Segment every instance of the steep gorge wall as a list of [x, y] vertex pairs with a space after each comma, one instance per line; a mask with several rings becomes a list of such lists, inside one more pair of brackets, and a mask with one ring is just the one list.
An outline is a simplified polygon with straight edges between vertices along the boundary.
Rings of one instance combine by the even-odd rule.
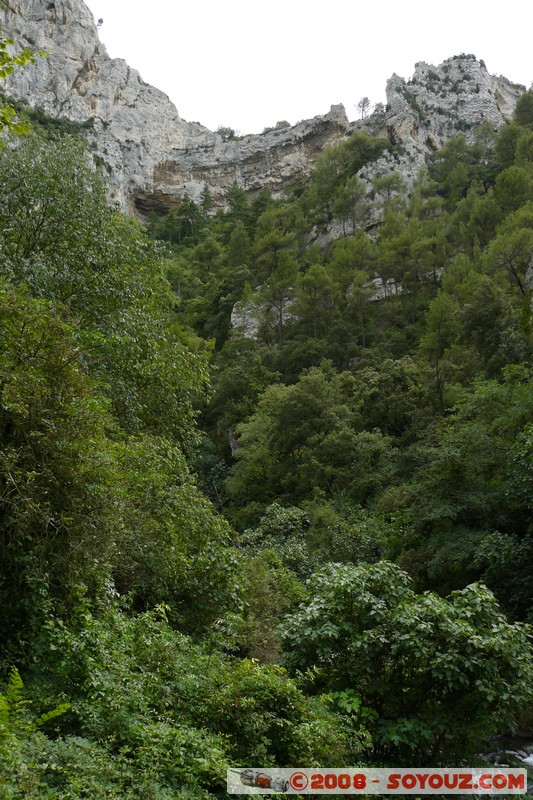
[[172, 206], [186, 191], [194, 200], [199, 198], [205, 185], [209, 186], [216, 203], [222, 203], [225, 191], [235, 182], [251, 192], [265, 188], [275, 193], [293, 184], [309, 171], [313, 159], [323, 147], [341, 139], [349, 128], [343, 107], [332, 108], [330, 114], [300, 123], [289, 130], [227, 142], [201, 125], [184, 121], [166, 94], [144, 82], [139, 74], [121, 59], [111, 59], [101, 42], [91, 13], [81, 0], [7, 0], [6, 9], [0, 11], [0, 23], [21, 45], [45, 49], [51, 56], [14, 73], [7, 82], [6, 93], [54, 116], [63, 116], [91, 127], [87, 135], [94, 143], [95, 150], [108, 166], [111, 183], [111, 197], [124, 210], [163, 210]]
[[0, 7], [0, 24], [22, 45], [49, 50], [50, 56], [14, 73], [7, 82], [6, 93], [48, 113], [82, 123], [96, 153], [106, 162], [110, 177], [110, 196], [121, 209], [131, 212], [165, 211], [179, 203], [185, 193], [198, 201], [205, 186], [209, 187], [216, 205], [223, 205], [226, 190], [235, 182], [251, 194], [266, 189], [277, 195], [307, 176], [318, 153], [361, 127], [401, 145], [394, 157], [387, 155], [362, 173], [363, 178], [398, 170], [410, 181], [427, 156], [459, 131], [471, 138], [475, 127], [485, 120], [495, 129], [511, 116], [516, 101], [524, 88], [489, 74], [483, 64], [470, 56], [455, 57], [436, 67], [419, 62], [412, 79], [406, 82], [394, 74], [387, 86], [387, 108], [357, 123], [348, 122], [343, 106], [333, 106], [329, 113], [284, 129], [227, 142], [201, 125], [183, 120], [167, 95], [143, 81], [140, 75], [121, 59], [111, 59], [101, 42], [91, 13], [82, 0], [6, 0], [4, 8]]
[[387, 107], [386, 113], [372, 116], [366, 124], [374, 134], [388, 138], [393, 145], [401, 145], [400, 171], [407, 177], [413, 177], [429, 155], [443, 146], [452, 137], [462, 133], [471, 142], [482, 124], [495, 131], [511, 119], [518, 98], [525, 91], [525, 87], [513, 83], [504, 77], [490, 75], [483, 61], [470, 54], [461, 54], [447, 59], [437, 66], [421, 62], [416, 63], [413, 76], [407, 81], [395, 74], [389, 80], [386, 87]]

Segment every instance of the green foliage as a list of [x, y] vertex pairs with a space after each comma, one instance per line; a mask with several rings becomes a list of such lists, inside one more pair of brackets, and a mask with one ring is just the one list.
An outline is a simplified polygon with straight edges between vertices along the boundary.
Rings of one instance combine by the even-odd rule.
[[529, 293], [526, 284], [526, 274], [533, 249], [533, 230], [524, 228], [507, 233], [502, 233], [495, 237], [488, 247], [485, 254], [487, 269], [491, 272], [499, 271], [507, 274], [513, 288], [517, 289], [523, 298], [527, 297]]
[[357, 102], [357, 107], [361, 114], [361, 118], [364, 118], [367, 114], [371, 104], [369, 98], [365, 96]]
[[[529, 474], [528, 461], [528, 427], [532, 411], [530, 375], [526, 368], [506, 368], [504, 384], [493, 381], [480, 382], [469, 391], [463, 391], [452, 414], [426, 437], [426, 442], [417, 449], [418, 467], [408, 488], [409, 503], [416, 511], [416, 527], [419, 538], [414, 550], [412, 539], [405, 542], [401, 562], [421, 580], [446, 592], [474, 578], [473, 563], [478, 546], [483, 548], [487, 530], [511, 535], [508, 546], [512, 547], [515, 536], [525, 541], [531, 513], [531, 495], [528, 491]], [[491, 587], [495, 570], [483, 574]], [[527, 609], [527, 601], [520, 600], [521, 614]], [[507, 604], [511, 597], [505, 592], [501, 599]]]
[[[248, 659], [237, 660], [219, 653], [207, 644], [200, 646], [172, 630], [165, 620], [164, 608], [136, 617], [110, 607], [94, 616], [83, 602], [73, 609], [71, 625], [48, 618], [37, 643], [43, 663], [36, 668], [33, 688], [39, 699], [60, 694], [71, 698], [71, 713], [60, 718], [52, 737], [36, 732], [36, 725], [19, 727], [11, 733], [9, 759], [2, 767], [2, 775], [11, 793], [6, 797], [66, 797], [77, 800], [90, 791], [96, 796], [127, 798], [146, 796], [158, 800], [177, 796], [207, 798], [222, 794], [228, 765], [288, 765], [292, 763], [333, 764], [348, 757], [348, 746], [341, 719], [319, 700], [308, 700], [279, 666], [262, 666]], [[56, 716], [64, 707], [52, 712]]]
[[161, 217], [153, 212], [149, 213], [148, 223], [148, 229], [152, 238], [167, 242], [172, 245], [191, 244], [196, 244], [204, 228], [205, 222], [203, 214], [209, 210], [211, 202], [210, 195], [204, 192], [202, 202], [203, 206], [201, 210], [186, 194], [181, 200], [178, 208]]
[[500, 611], [494, 597], [484, 586], [475, 584], [444, 599], [430, 593], [416, 595], [410, 587], [408, 576], [391, 563], [381, 562], [375, 565], [329, 565], [315, 575], [308, 584], [308, 598], [295, 613], [287, 617], [283, 631], [286, 648], [286, 662], [292, 669], [311, 669], [315, 686], [339, 692], [356, 691], [362, 703], [375, 711], [372, 758], [397, 763], [420, 762], [442, 764], [474, 754], [485, 736], [495, 729], [502, 719], [519, 711], [521, 703], [530, 698], [532, 657], [525, 630], [519, 624], [510, 624]]
[[223, 421], [225, 430], [233, 430], [235, 425], [249, 417], [263, 391], [279, 377], [265, 362], [264, 353], [266, 349], [252, 339], [237, 339], [229, 341], [217, 360], [218, 369], [213, 376], [213, 387], [212, 400], [207, 415]]
[[[135, 727], [136, 720], [132, 714], [129, 743], [119, 748], [111, 739], [97, 742], [76, 734], [58, 735], [59, 729], [50, 737], [37, 730], [69, 710], [71, 704], [63, 704], [35, 719], [20, 708], [23, 702], [18, 695], [23, 683], [14, 669], [6, 694], [0, 697], [11, 713], [12, 719], [7, 726], [0, 721], [0, 752], [3, 756], [0, 783], [1, 796], [7, 798], [28, 798], [59, 797], [77, 800], [92, 791], [95, 796], [134, 798], [139, 791], [156, 800], [170, 797], [170, 790], [180, 790], [190, 782], [188, 797], [206, 798], [214, 796], [199, 787], [203, 784], [214, 782], [225, 767], [224, 744], [203, 731], [145, 721], [143, 729]], [[67, 729], [76, 725], [71, 722], [62, 723]], [[190, 777], [194, 768], [195, 778]]]
[[515, 108], [514, 117], [515, 122], [521, 126], [531, 128], [533, 125], [533, 91], [529, 90], [524, 92], [518, 100]]
[[[0, 428], [1, 544], [4, 555], [0, 592], [3, 599], [0, 623], [6, 640], [17, 634], [17, 627], [35, 617], [36, 586], [48, 585], [53, 593], [67, 598], [72, 585], [82, 581], [97, 595], [112, 578], [121, 592], [132, 592], [137, 606], [148, 607], [166, 599], [173, 621], [187, 629], [205, 626], [227, 605], [238, 603], [235, 557], [231, 549], [228, 525], [216, 516], [193, 482], [180, 449], [161, 438], [146, 436], [130, 439], [119, 436], [106, 404], [86, 375], [73, 329], [51, 311], [48, 303], [4, 291], [0, 293]], [[8, 596], [15, 602], [15, 616], [7, 604]], [[189, 602], [191, 594], [197, 599], [192, 614]]]
[[241, 546], [247, 551], [254, 555], [265, 551], [271, 551], [277, 554], [283, 564], [298, 574], [308, 575], [311, 570], [310, 556], [305, 534], [310, 522], [306, 513], [300, 509], [295, 507], [284, 508], [276, 502], [268, 507], [255, 528], [245, 530], [241, 538]]
[[[478, 545], [475, 555], [476, 564], [481, 570], [482, 576], [501, 600], [502, 604], [513, 618], [524, 619], [531, 623], [533, 619], [533, 538], [531, 534], [519, 535], [493, 532], [486, 535]], [[532, 461], [530, 460], [526, 468], [530, 470]], [[526, 476], [524, 482], [528, 481]]]
[[310, 546], [314, 562], [319, 565], [329, 562], [353, 563], [378, 561], [386, 555], [389, 550], [389, 540], [393, 539], [399, 526], [397, 518], [390, 519], [383, 513], [354, 505], [346, 496], [341, 495], [328, 502], [318, 500], [306, 505], [311, 519]]
[[[261, 549], [257, 555], [253, 555], [246, 560], [245, 565], [244, 619], [239, 639], [241, 648], [247, 656], [268, 663], [277, 663], [279, 659], [281, 644], [277, 629], [287, 611], [292, 609], [304, 598], [304, 589], [294, 572], [282, 562], [288, 559], [286, 553], [289, 549], [289, 558], [294, 557], [295, 547], [290, 545], [285, 550], [283, 561], [274, 548], [270, 549]], [[301, 558], [297, 563], [298, 567], [305, 569], [309, 565]]]
[[331, 325], [333, 312], [339, 296], [339, 289], [334, 277], [324, 265], [316, 263], [311, 265], [307, 271], [298, 275], [295, 297], [295, 301], [292, 308], [297, 315], [306, 331], [316, 339], [321, 334], [326, 334]]
[[469, 148], [464, 137], [460, 136], [449, 141], [441, 151], [433, 157], [429, 167], [430, 176], [438, 184], [440, 192], [449, 198], [450, 203], [456, 202], [464, 196], [476, 174], [477, 168], [474, 155]]
[[32, 733], [46, 723], [64, 714], [70, 709], [70, 705], [65, 703], [47, 712], [42, 713], [37, 717], [33, 717], [27, 713], [30, 701], [24, 701], [22, 692], [24, 685], [18, 669], [13, 666], [4, 694], [0, 693], [0, 741], [2, 745], [2, 755], [6, 759], [13, 739], [20, 733]]
[[232, 128], [228, 126], [219, 126], [215, 132], [221, 137], [223, 141], [232, 141], [240, 138], [237, 131]]
[[356, 401], [359, 413], [367, 429], [378, 429], [385, 435], [406, 439], [415, 430], [425, 427], [431, 416], [432, 404], [428, 388], [430, 384], [428, 372], [424, 365], [418, 364], [408, 356], [398, 360], [386, 359], [377, 367], [363, 369], [358, 373], [356, 393]]
[[294, 504], [311, 497], [318, 489], [331, 493], [345, 491], [357, 502], [367, 502], [393, 475], [393, 452], [390, 441], [378, 431], [360, 431], [357, 427], [357, 419], [350, 402], [353, 389], [353, 377], [348, 374], [337, 375], [327, 368], [312, 368], [292, 386], [272, 386], [267, 389], [249, 421], [239, 426], [239, 448], [236, 453], [238, 461], [228, 485], [230, 493], [241, 506], [253, 499], [257, 504], [278, 498]]
[[[107, 576], [112, 555], [114, 526], [111, 498], [111, 454], [105, 431], [112, 425], [104, 402], [97, 394], [84, 372], [72, 328], [54, 313], [47, 302], [28, 298], [5, 289], [0, 294], [0, 473], [2, 525], [0, 531], [3, 560], [0, 589], [2, 596], [1, 628], [6, 639], [11, 617], [15, 629], [25, 614], [32, 614], [32, 580], [50, 580], [57, 591], [64, 591], [75, 580], [101, 583]], [[11, 601], [15, 611], [12, 618]]]
[[143, 429], [179, 437], [183, 444], [192, 438], [193, 398], [201, 391], [207, 377], [204, 349], [200, 343], [189, 337], [173, 319], [173, 298], [164, 275], [160, 251], [133, 222], [114, 214], [108, 207], [103, 181], [90, 167], [83, 145], [74, 138], [51, 143], [28, 139], [14, 151], [0, 152], [0, 185], [6, 198], [0, 213], [0, 274], [16, 285], [27, 285], [34, 296], [46, 298], [64, 306], [79, 332], [77, 337], [92, 375], [102, 382], [113, 402], [113, 409], [127, 430], [133, 432]]
[[[1, 798], [23, 797], [17, 790], [18, 777], [27, 772], [28, 767], [25, 763], [25, 748], [29, 743], [39, 739], [44, 740], [44, 735], [36, 732], [42, 727], [46, 727], [48, 722], [59, 717], [67, 712], [70, 708], [69, 703], [63, 703], [37, 717], [29, 711], [30, 701], [23, 699], [23, 682], [17, 669], [13, 667], [4, 693], [0, 693], [0, 794]], [[27, 785], [23, 780], [21, 789], [25, 790]], [[28, 783], [34, 781], [32, 776]], [[26, 796], [36, 796], [32, 794]]]
[[[532, 667], [524, 629], [509, 622], [479, 579], [486, 581], [511, 619], [531, 619], [531, 390], [527, 363], [531, 356], [532, 152], [529, 93], [497, 137], [488, 125], [448, 142], [408, 190], [396, 173], [381, 174], [381, 165], [394, 163], [394, 147], [361, 131], [319, 154], [309, 180], [278, 201], [263, 191], [252, 200], [236, 183], [226, 191], [225, 210], [216, 211], [207, 185], [198, 204], [185, 196], [164, 216], [150, 215], [146, 230], [108, 208], [105, 183], [83, 143], [67, 135], [83, 129], [13, 103], [41, 132], [0, 153], [0, 451], [0, 663], [4, 671], [17, 662], [35, 708], [57, 709], [70, 702], [71, 713], [31, 715], [15, 673], [0, 703], [0, 750], [10, 740], [0, 772], [0, 795], [12, 798], [199, 798], [222, 796], [226, 766], [354, 763], [459, 763], [481, 750], [483, 737], [512, 725], [518, 708], [527, 701]], [[371, 187], [357, 173], [388, 149]], [[283, 657], [298, 676], [298, 684], [277, 664]], [[208, 357], [212, 352], [211, 397], [207, 397]], [[210, 502], [243, 532], [238, 537]]]
[[275, 131], [283, 130], [291, 127], [290, 123], [286, 120], [282, 120], [277, 122], [275, 126], [271, 127], [265, 127], [262, 133], [264, 134], [269, 133]]
[[[117, 591], [122, 594], [131, 593], [138, 608], [151, 608], [162, 602], [167, 603], [169, 620], [182, 629], [194, 631], [206, 627], [226, 609], [239, 607], [239, 583], [236, 555], [231, 546], [231, 531], [224, 519], [215, 515], [209, 503], [199, 491], [189, 473], [184, 457], [178, 448], [162, 438], [142, 437], [128, 442], [117, 450], [118, 482], [123, 500], [121, 526], [123, 530], [113, 571], [113, 577]], [[189, 602], [194, 596], [194, 608]]]
[[357, 209], [362, 199], [362, 190], [355, 178], [357, 173], [364, 165], [376, 160], [388, 145], [385, 140], [377, 139], [362, 131], [356, 131], [348, 140], [325, 150], [316, 160], [310, 182], [302, 197], [302, 205], [315, 223], [324, 224], [331, 219], [336, 210], [347, 209], [349, 217], [353, 213], [354, 228], [359, 214], [364, 216], [363, 208]]
[[[32, 108], [23, 100], [1, 96], [4, 103], [9, 105], [17, 115], [25, 129], [23, 132], [31, 132], [37, 136], [53, 140], [63, 136], [72, 136], [81, 135], [84, 131], [92, 129], [94, 123], [94, 118], [89, 118], [83, 123], [76, 122], [66, 117], [53, 117], [46, 113], [43, 109], [38, 107]], [[93, 156], [96, 164], [98, 156]]]

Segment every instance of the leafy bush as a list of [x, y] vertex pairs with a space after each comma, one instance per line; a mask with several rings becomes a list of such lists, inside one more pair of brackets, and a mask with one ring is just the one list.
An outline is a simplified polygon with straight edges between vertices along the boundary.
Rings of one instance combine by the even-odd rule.
[[207, 378], [205, 350], [193, 336], [187, 336], [173, 318], [174, 300], [165, 276], [161, 251], [134, 222], [116, 214], [108, 207], [104, 181], [91, 169], [84, 144], [71, 136], [56, 142], [46, 142], [29, 138], [13, 151], [0, 150], [0, 190], [5, 200], [0, 209], [0, 275], [15, 286], [25, 285], [33, 296], [56, 302], [59, 313], [74, 323], [76, 338], [82, 349], [83, 360], [113, 401], [113, 411], [125, 428], [133, 433], [143, 430], [166, 434], [188, 443], [193, 437], [193, 399], [202, 389]]
[[[3, 599], [0, 628], [7, 641], [22, 635], [39, 614], [42, 587], [67, 603], [72, 587], [84, 582], [93, 597], [101, 594], [112, 579], [121, 593], [132, 592], [138, 607], [147, 608], [165, 599], [169, 603], [174, 621], [188, 630], [208, 625], [225, 607], [238, 605], [238, 576], [227, 523], [214, 515], [210, 506], [196, 488], [179, 447], [163, 439], [148, 436], [128, 439], [119, 434], [105, 401], [86, 374], [73, 327], [62, 320], [46, 301], [32, 299], [6, 289], [0, 292], [0, 440], [2, 444], [0, 466], [2, 525], [0, 536], [3, 554], [0, 595]], [[193, 609], [189, 597], [196, 597]]]
[[329, 565], [313, 576], [308, 585], [308, 600], [286, 619], [283, 629], [287, 665], [292, 669], [311, 670], [316, 686], [334, 691], [355, 690], [362, 703], [377, 712], [374, 724], [370, 726], [374, 744], [370, 757], [389, 763], [426, 763], [445, 764], [474, 755], [485, 737], [511, 718], [531, 696], [533, 661], [526, 630], [519, 624], [510, 624], [501, 612], [493, 595], [482, 585], [474, 584], [444, 599], [427, 592], [418, 596], [411, 590], [409, 577], [392, 563], [383, 562], [373, 565]]
[[[72, 710], [61, 718], [58, 713], [67, 709], [64, 705], [36, 721], [40, 725], [57, 716], [58, 726], [50, 737], [36, 731], [36, 725], [15, 731], [9, 740], [9, 772], [4, 770], [12, 793], [6, 797], [52, 797], [54, 792], [73, 800], [86, 796], [87, 787], [101, 797], [149, 796], [156, 800], [172, 796], [207, 797], [222, 792], [227, 767], [300, 763], [335, 764], [349, 757], [347, 734], [338, 715], [320, 699], [309, 701], [279, 666], [260, 666], [255, 661], [224, 656], [207, 642], [200, 646], [169, 628], [163, 608], [135, 617], [111, 606], [93, 615], [84, 599], [73, 611], [70, 627], [49, 616], [35, 645], [40, 662], [28, 679], [37, 702], [49, 705], [53, 698], [69, 696]], [[18, 683], [5, 695], [9, 698], [20, 689]]]

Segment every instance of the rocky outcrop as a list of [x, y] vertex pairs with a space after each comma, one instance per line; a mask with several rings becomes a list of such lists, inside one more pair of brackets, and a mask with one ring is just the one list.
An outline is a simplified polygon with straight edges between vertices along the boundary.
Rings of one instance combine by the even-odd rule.
[[[451, 137], [461, 134], [471, 143], [483, 124], [489, 130], [496, 131], [511, 118], [518, 98], [525, 91], [525, 87], [511, 82], [504, 77], [490, 75], [483, 61], [470, 54], [462, 54], [448, 59], [437, 66], [421, 62], [416, 63], [414, 75], [407, 81], [395, 74], [388, 81], [386, 91], [387, 105], [385, 110], [369, 118], [365, 125], [373, 134], [388, 138], [398, 151], [394, 166], [410, 183], [428, 156], [443, 146]], [[391, 165], [389, 156], [382, 159], [381, 172], [391, 171]], [[373, 165], [372, 170], [379, 173], [379, 165]]]
[[212, 145], [216, 137], [203, 126], [182, 120], [173, 104], [165, 94], [144, 82], [137, 71], [129, 67], [124, 60], [110, 58], [99, 40], [92, 14], [81, 0], [6, 0], [6, 10], [0, 10], [0, 17], [4, 30], [11, 32], [20, 44], [47, 50], [50, 57], [37, 59], [35, 64], [16, 71], [7, 82], [7, 92], [16, 98], [25, 100], [33, 107], [39, 107], [52, 116], [63, 116], [84, 125], [96, 151], [108, 166], [111, 182], [111, 196], [123, 210], [132, 210], [136, 193], [154, 190], [153, 176], [159, 162], [167, 160], [171, 154], [192, 146]]
[[[442, 147], [452, 137], [461, 134], [471, 143], [484, 127], [486, 136], [490, 136], [512, 117], [517, 100], [525, 90], [524, 86], [512, 83], [504, 77], [490, 75], [483, 61], [470, 54], [450, 57], [437, 66], [422, 62], [416, 63], [414, 75], [407, 81], [395, 74], [387, 81], [387, 107], [377, 108], [368, 119], [353, 123], [352, 128], [364, 129], [376, 136], [388, 139], [393, 146], [377, 160], [362, 168], [358, 174], [366, 185], [369, 200], [374, 179], [395, 172], [403, 178], [404, 185], [409, 190], [429, 156]], [[334, 218], [322, 231], [317, 231], [314, 240], [323, 246], [343, 236], [342, 223]], [[383, 198], [373, 196], [368, 205], [369, 211], [364, 227], [371, 231], [383, 218]]]
[[287, 128], [227, 141], [201, 125], [183, 120], [167, 95], [144, 82], [138, 72], [119, 59], [111, 59], [100, 42], [92, 14], [81, 0], [6, 0], [0, 8], [0, 23], [24, 46], [46, 49], [50, 56], [16, 72], [7, 81], [6, 93], [54, 116], [62, 116], [83, 124], [84, 131], [110, 175], [110, 196], [122, 210], [144, 214], [153, 209], [161, 213], [177, 205], [185, 193], [197, 201], [207, 185], [216, 205], [223, 205], [226, 191], [235, 182], [251, 194], [266, 189], [275, 195], [298, 183], [309, 173], [316, 155], [360, 127], [367, 129], [399, 146], [395, 155], [387, 154], [360, 175], [367, 180], [395, 169], [410, 182], [427, 155], [458, 131], [471, 138], [476, 126], [485, 121], [496, 129], [509, 117], [523, 88], [488, 74], [486, 68], [472, 56], [455, 57], [436, 67], [419, 62], [412, 78], [407, 81], [394, 75], [387, 85], [388, 106], [365, 120], [349, 124], [343, 106], [333, 106], [329, 113]]
[[[266, 190], [276, 195], [293, 186], [309, 174], [315, 157], [327, 146], [339, 141], [349, 133], [350, 127], [343, 106], [333, 106], [328, 114], [303, 121], [292, 127], [273, 131], [267, 134], [246, 136], [237, 140], [223, 141], [215, 133], [209, 143], [192, 142], [186, 147], [169, 153], [158, 162], [154, 170], [151, 190], [170, 197], [182, 194], [184, 190], [194, 199], [198, 199], [204, 187], [209, 186], [215, 205], [223, 204], [225, 193], [235, 183], [251, 194]], [[149, 194], [144, 198], [149, 202]]]
[[294, 184], [309, 172], [313, 159], [321, 149], [346, 135], [349, 125], [342, 106], [334, 107], [325, 116], [302, 122], [292, 128], [257, 136], [248, 136], [236, 141], [228, 141], [198, 124], [184, 121], [166, 94], [144, 82], [138, 72], [119, 59], [111, 59], [100, 42], [91, 12], [81, 0], [7, 0], [5, 9], [0, 8], [0, 21], [21, 45], [48, 50], [49, 57], [14, 73], [7, 82], [7, 93], [53, 116], [63, 116], [82, 124], [96, 152], [107, 166], [111, 184], [111, 196], [124, 211], [168, 210], [186, 193], [198, 201], [205, 186], [210, 188], [215, 204], [222, 204], [225, 191], [235, 182], [250, 192], [268, 190], [277, 193]]

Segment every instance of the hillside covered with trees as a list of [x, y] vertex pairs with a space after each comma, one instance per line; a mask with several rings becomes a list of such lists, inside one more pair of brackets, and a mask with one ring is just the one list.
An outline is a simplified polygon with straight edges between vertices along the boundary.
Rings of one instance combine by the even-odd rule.
[[[434, 155], [412, 187], [394, 172], [366, 183], [356, 173], [394, 146], [360, 131], [320, 155], [309, 181], [279, 201], [263, 193], [251, 199], [236, 185], [227, 194], [227, 210], [213, 213], [208, 190], [199, 206], [186, 198], [176, 212], [140, 223], [114, 212], [107, 200], [104, 173], [76, 132], [34, 112], [32, 131], [0, 149], [0, 708], [0, 798], [34, 800], [224, 798], [227, 767], [473, 765], [492, 735], [531, 729], [533, 586], [533, 393], [531, 389], [531, 303], [533, 243], [533, 93], [524, 93], [513, 120], [497, 133], [482, 125], [472, 145], [460, 134]], [[342, 226], [342, 237], [331, 240], [332, 223]]]

